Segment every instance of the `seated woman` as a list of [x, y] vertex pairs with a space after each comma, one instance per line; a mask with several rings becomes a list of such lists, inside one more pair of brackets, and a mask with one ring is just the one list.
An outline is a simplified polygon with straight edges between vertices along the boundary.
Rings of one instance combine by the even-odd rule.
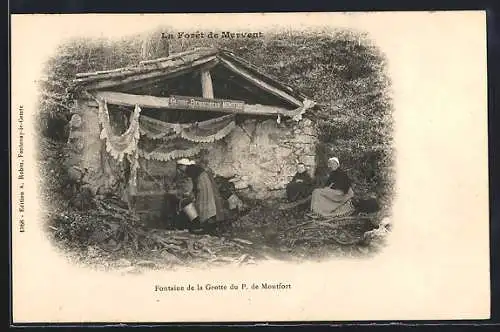
[[355, 210], [352, 201], [354, 194], [351, 187], [352, 183], [346, 173], [339, 168], [340, 165], [339, 158], [333, 157], [328, 160], [328, 166], [331, 171], [325, 187], [316, 189], [312, 192], [311, 207], [311, 211], [313, 214], [325, 217], [337, 217], [351, 215]]
[[313, 181], [311, 177], [308, 173], [304, 164], [300, 162], [297, 166], [297, 172], [292, 179], [288, 184], [286, 188], [286, 192], [288, 201], [292, 202], [306, 197], [310, 195], [312, 191], [313, 187]]

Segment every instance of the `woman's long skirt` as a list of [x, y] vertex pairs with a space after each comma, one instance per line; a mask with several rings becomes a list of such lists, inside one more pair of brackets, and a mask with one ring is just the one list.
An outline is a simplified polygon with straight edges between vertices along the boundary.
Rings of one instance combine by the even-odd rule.
[[195, 204], [198, 213], [200, 222], [202, 223], [212, 218], [213, 221], [221, 221], [224, 219], [223, 214], [223, 204], [217, 188], [213, 179], [207, 172], [202, 172], [199, 176], [197, 183], [197, 191]]
[[311, 211], [314, 213], [324, 217], [337, 217], [351, 215], [355, 210], [352, 201], [354, 194], [351, 188], [345, 195], [342, 191], [333, 189], [326, 187], [328, 188], [319, 188], [314, 190], [312, 194], [311, 205]]

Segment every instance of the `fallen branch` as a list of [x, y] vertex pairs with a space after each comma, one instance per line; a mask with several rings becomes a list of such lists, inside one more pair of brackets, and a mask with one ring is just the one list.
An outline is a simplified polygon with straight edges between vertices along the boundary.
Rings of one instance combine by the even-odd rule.
[[232, 241], [233, 241], [244, 244], [250, 245], [254, 244], [250, 241], [238, 238], [233, 238]]
[[248, 254], [244, 254], [240, 256], [235, 262], [236, 265], [241, 265], [248, 257], [249, 259], [249, 255]]
[[323, 222], [339, 221], [352, 220], [361, 220], [359, 219], [365, 220], [369, 220], [375, 218], [375, 216], [361, 215], [357, 215], [355, 216], [338, 217], [334, 217], [326, 219], [320, 220]]
[[285, 203], [281, 204], [278, 208], [280, 210], [286, 210], [291, 209], [298, 206], [302, 205], [309, 202], [311, 200], [312, 196], [309, 196], [302, 199], [298, 200], [294, 202], [289, 203]]
[[289, 231], [303, 226], [308, 224], [312, 224], [314, 222], [312, 221], [308, 221], [306, 222], [292, 226], [292, 227], [286, 229], [284, 232], [288, 232]]
[[128, 215], [132, 215], [132, 213], [127, 209], [123, 208], [111, 203], [107, 203], [103, 201], [98, 201], [102, 208], [110, 210], [112, 210]]

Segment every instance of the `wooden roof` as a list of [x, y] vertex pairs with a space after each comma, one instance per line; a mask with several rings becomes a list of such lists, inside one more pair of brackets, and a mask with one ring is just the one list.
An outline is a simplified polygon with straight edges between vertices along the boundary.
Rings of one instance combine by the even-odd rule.
[[[90, 92], [95, 95], [99, 93], [109, 93], [110, 89], [122, 88], [126, 91], [153, 82], [175, 77], [202, 68], [209, 68], [220, 64], [270, 93], [300, 108], [310, 108], [314, 102], [296, 88], [277, 79], [229, 50], [203, 47], [179, 53], [172, 54], [167, 57], [139, 62], [137, 65], [102, 71], [78, 73], [73, 81], [76, 85], [77, 90]], [[135, 99], [139, 96], [130, 95]]]
[[187, 70], [191, 71], [198, 66], [205, 64], [216, 59], [217, 50], [213, 48], [198, 48], [189, 51], [173, 54], [167, 57], [138, 62], [140, 63], [136, 65], [108, 70], [82, 73], [77, 73], [73, 82], [76, 83], [77, 87], [84, 90], [96, 90], [123, 85], [134, 82], [167, 76], [170, 74]]
[[[79, 87], [88, 89], [99, 88], [98, 82], [102, 82], [111, 79], [122, 79], [130, 77], [135, 77], [140, 80], [142, 75], [155, 72], [166, 75], [181, 70], [185, 67], [194, 68], [215, 59], [220, 58], [228, 60], [258, 76], [262, 79], [282, 89], [297, 98], [304, 99], [308, 97], [289, 84], [280, 81], [275, 77], [266, 73], [256, 66], [244, 59], [238, 56], [229, 50], [203, 47], [204, 48], [197, 48], [183, 52], [171, 54], [170, 56], [151, 60], [141, 61], [137, 65], [101, 71], [77, 73], [74, 81]], [[116, 85], [121, 84], [117, 80]]]

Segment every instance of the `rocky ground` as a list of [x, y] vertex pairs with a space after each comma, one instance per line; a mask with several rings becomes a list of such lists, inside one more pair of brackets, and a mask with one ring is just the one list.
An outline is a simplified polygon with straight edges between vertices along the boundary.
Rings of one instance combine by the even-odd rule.
[[277, 205], [254, 205], [247, 213], [236, 218], [225, 232], [219, 236], [192, 234], [185, 230], [154, 229], [146, 226], [117, 199], [93, 199], [91, 208], [77, 208], [66, 199], [64, 193], [65, 169], [61, 162], [66, 156], [64, 145], [49, 141], [44, 141], [40, 150], [40, 166], [44, 200], [46, 204], [46, 231], [52, 242], [76, 264], [90, 266], [103, 270], [111, 269], [129, 273], [139, 273], [147, 269], [207, 268], [228, 264], [236, 266], [247, 264], [256, 264], [260, 261], [274, 259], [293, 261], [330, 259], [336, 257], [369, 257], [382, 248], [388, 231], [387, 220], [380, 226], [383, 215], [353, 217], [331, 220], [313, 220], [306, 216], [307, 204], [287, 209], [279, 209]]

